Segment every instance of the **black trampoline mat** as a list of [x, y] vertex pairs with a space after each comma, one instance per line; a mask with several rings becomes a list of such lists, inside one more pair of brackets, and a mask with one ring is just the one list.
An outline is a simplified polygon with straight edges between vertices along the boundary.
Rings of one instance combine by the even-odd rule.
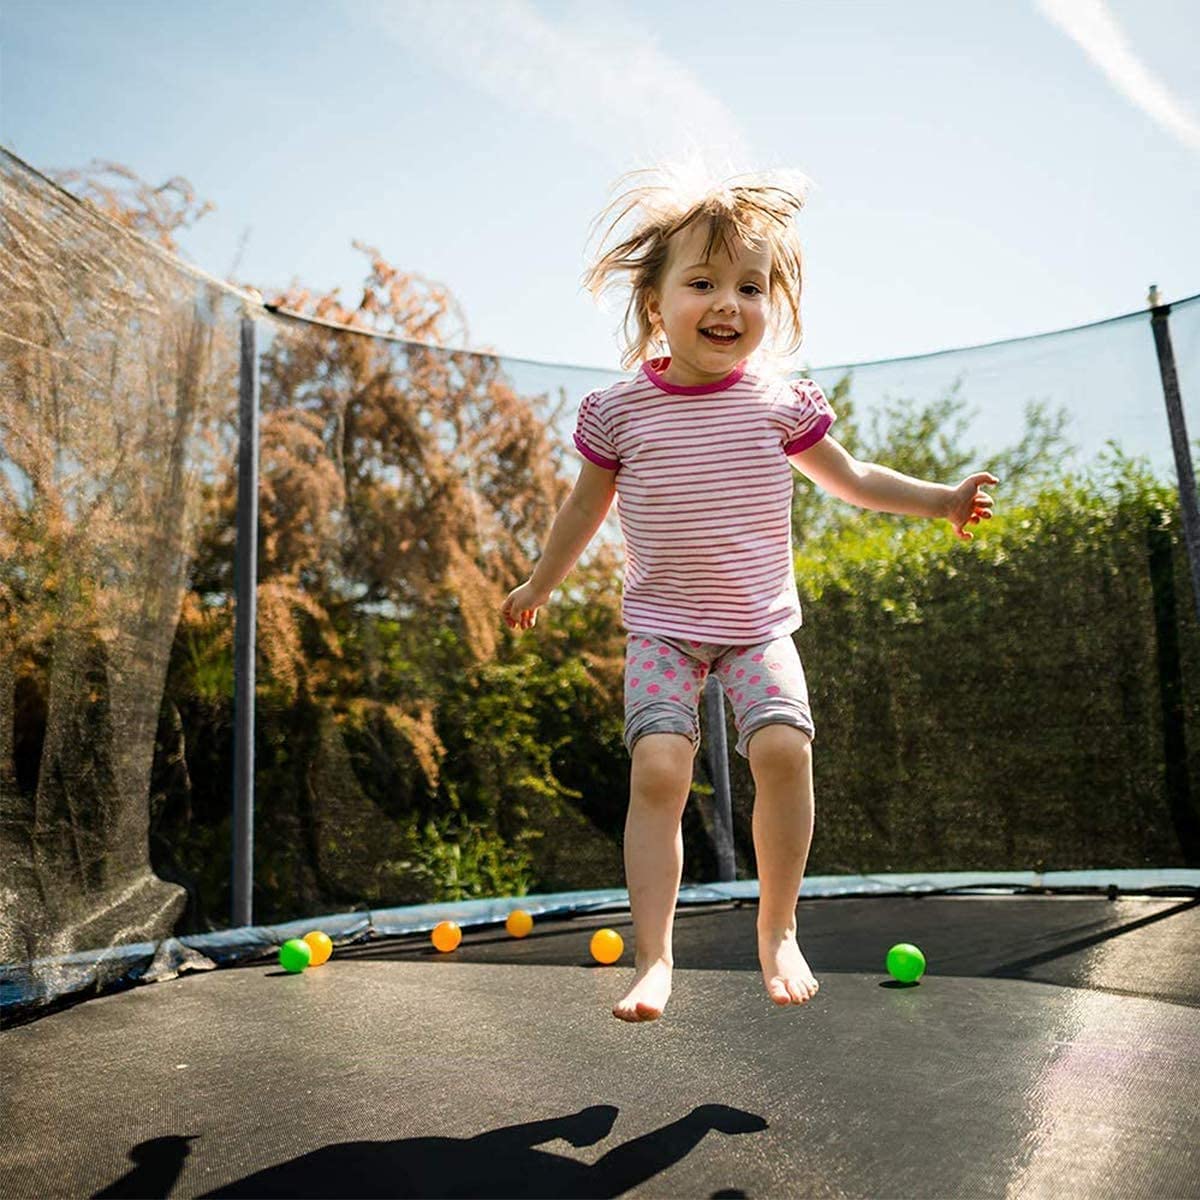
[[[767, 1000], [756, 960], [753, 905], [679, 911], [674, 995], [662, 1021], [629, 1026], [609, 1014], [631, 975], [632, 936], [627, 913], [541, 923], [521, 942], [494, 930], [469, 932], [454, 955], [437, 955], [424, 939], [339, 950], [327, 966], [290, 977], [272, 963], [215, 971], [98, 998], [4, 1032], [0, 1196], [983, 1196], [1200, 1197], [1200, 1120], [1198, 1114], [1200, 911], [1190, 900], [932, 898], [803, 901], [799, 940], [823, 986], [809, 1005], [780, 1009]], [[882, 971], [882, 956], [895, 940], [921, 944], [931, 967], [919, 986], [893, 985]], [[626, 958], [613, 968], [591, 965], [586, 943], [599, 924], [626, 936]]]

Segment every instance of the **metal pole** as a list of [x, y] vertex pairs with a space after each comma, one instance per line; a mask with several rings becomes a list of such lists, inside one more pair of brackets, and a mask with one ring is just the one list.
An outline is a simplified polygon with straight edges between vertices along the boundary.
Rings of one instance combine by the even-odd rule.
[[735, 880], [736, 874], [726, 727], [723, 692], [717, 679], [710, 675], [705, 687], [704, 697], [709, 768], [714, 790], [714, 802], [712, 816], [712, 838], [717, 859], [717, 879], [722, 882]]
[[235, 736], [232, 907], [232, 919], [234, 927], [252, 924], [254, 791], [255, 670], [259, 439], [259, 369], [255, 321], [244, 315], [241, 324], [240, 351], [238, 497], [235, 586], [236, 596], [234, 661], [235, 673]]
[[1151, 309], [1152, 324], [1178, 479], [1184, 539], [1190, 565], [1195, 611], [1200, 621], [1200, 510], [1197, 499], [1197, 490], [1169, 327], [1170, 306], [1160, 304], [1156, 285], [1151, 284], [1148, 299]]

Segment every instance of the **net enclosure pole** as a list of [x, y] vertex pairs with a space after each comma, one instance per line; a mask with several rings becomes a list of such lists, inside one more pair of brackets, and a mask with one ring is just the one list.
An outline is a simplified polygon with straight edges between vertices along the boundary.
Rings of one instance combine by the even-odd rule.
[[1149, 291], [1152, 324], [1178, 479], [1184, 540], [1189, 562], [1196, 616], [1200, 620], [1200, 509], [1198, 505], [1196, 484], [1169, 326], [1170, 305], [1160, 304], [1157, 286], [1152, 284]]
[[259, 371], [256, 324], [250, 316], [242, 316], [240, 336], [238, 493], [236, 554], [234, 666], [235, 675], [234, 724], [234, 807], [232, 861], [232, 919], [234, 926], [252, 925], [254, 794], [255, 669], [259, 445]]
[[704, 696], [709, 768], [714, 790], [714, 802], [712, 812], [712, 840], [717, 862], [717, 881], [722, 882], [734, 881], [736, 876], [727, 740], [723, 693], [720, 684], [711, 674], [705, 687]]

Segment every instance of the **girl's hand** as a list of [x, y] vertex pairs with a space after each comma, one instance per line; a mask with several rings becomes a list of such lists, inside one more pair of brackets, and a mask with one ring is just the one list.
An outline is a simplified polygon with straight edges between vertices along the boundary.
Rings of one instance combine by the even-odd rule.
[[979, 472], [969, 476], [955, 489], [947, 516], [960, 540], [972, 540], [974, 535], [964, 527], [991, 519], [994, 500], [980, 489], [982, 484], [995, 485], [1000, 481], [988, 472]]
[[537, 609], [547, 602], [548, 597], [534, 590], [528, 581], [511, 592], [502, 605], [502, 615], [510, 628], [528, 629], [536, 624]]

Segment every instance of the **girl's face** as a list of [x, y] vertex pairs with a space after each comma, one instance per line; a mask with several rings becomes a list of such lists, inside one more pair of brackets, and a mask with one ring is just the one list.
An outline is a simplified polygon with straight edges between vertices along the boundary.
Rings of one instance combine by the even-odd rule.
[[670, 347], [671, 361], [663, 377], [669, 382], [688, 387], [718, 382], [757, 349], [765, 334], [769, 300], [768, 292], [771, 261], [769, 249], [749, 249], [735, 239], [733, 257], [719, 243], [709, 261], [703, 259], [707, 237], [707, 224], [699, 221], [673, 237], [663, 279], [647, 298], [647, 309], [652, 322], [661, 328]]

